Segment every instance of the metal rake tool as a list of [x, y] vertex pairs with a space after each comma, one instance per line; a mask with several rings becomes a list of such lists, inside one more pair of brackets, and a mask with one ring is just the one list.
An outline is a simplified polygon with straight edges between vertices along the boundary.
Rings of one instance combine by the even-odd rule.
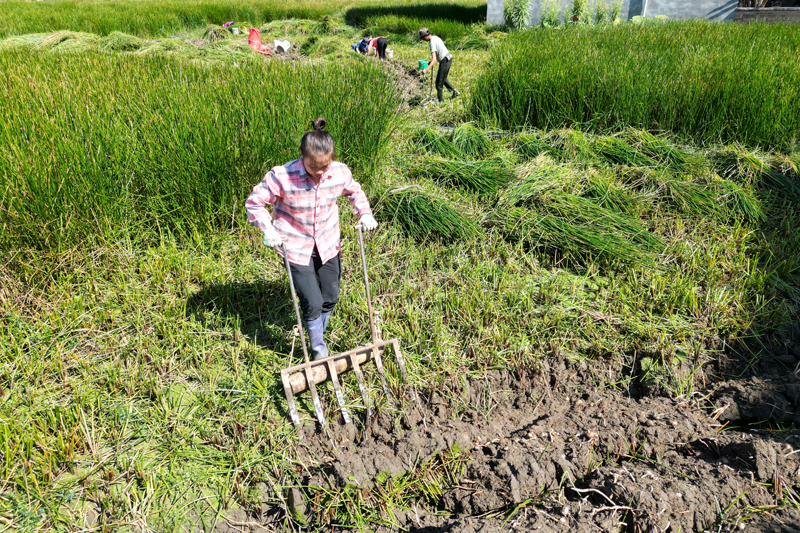
[[[303, 334], [300, 312], [294, 288], [292, 276], [284, 244], [283, 250], [284, 259], [297, 321], [296, 327], [299, 332], [304, 356], [304, 363], [281, 370], [281, 378], [287, 402], [290, 417], [295, 426], [301, 425], [293, 396], [309, 389], [318, 423], [325, 428], [325, 418], [316, 385], [331, 380], [342, 416], [346, 424], [350, 423], [351, 419], [345, 404], [344, 397], [338, 375], [352, 369], [356, 377], [367, 413], [368, 420], [373, 414], [361, 365], [373, 359], [385, 393], [391, 405], [393, 397], [386, 379], [382, 356], [387, 346], [393, 346], [397, 366], [400, 370], [403, 380], [407, 382], [407, 374], [398, 339], [381, 340], [378, 331], [372, 306], [364, 247], [362, 228], [360, 224], [356, 226], [358, 234], [372, 342], [359, 348], [317, 360], [309, 360], [305, 338]], [[410, 391], [412, 401], [416, 401], [416, 395], [412, 384]]]

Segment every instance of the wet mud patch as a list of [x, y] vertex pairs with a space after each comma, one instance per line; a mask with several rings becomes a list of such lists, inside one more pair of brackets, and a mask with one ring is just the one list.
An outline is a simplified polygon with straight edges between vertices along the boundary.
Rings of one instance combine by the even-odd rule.
[[[644, 394], [639, 395], [604, 385], [586, 362], [549, 361], [540, 368], [514, 372], [490, 371], [482, 380], [449, 375], [449, 380], [418, 392], [418, 402], [405, 401], [402, 410], [383, 409], [364, 426], [330, 425], [324, 432], [310, 424], [301, 429], [293, 487], [283, 489], [280, 506], [275, 504], [275, 488], [264, 485], [259, 512], [233, 517], [237, 531], [280, 530], [288, 516], [311, 531], [367, 528], [376, 532], [617, 531], [628, 533], [771, 531], [788, 533], [800, 530], [800, 435], [792, 424], [797, 413], [796, 374], [778, 371], [721, 382], [686, 399]], [[776, 431], [748, 425], [740, 416], [777, 416], [788, 429]], [[337, 519], [336, 506], [356, 505], [369, 508], [362, 522]], [[410, 478], [419, 481], [412, 496], [393, 500], [386, 495], [397, 493]], [[448, 474], [426, 488], [426, 476], [437, 470]]]
[[504, 372], [491, 373], [486, 380], [454, 381], [453, 387], [420, 391], [420, 403], [407, 403], [403, 411], [379, 413], [365, 432], [336, 426], [324, 434], [309, 426], [302, 430], [304, 445], [297, 460], [309, 466], [293, 499], [312, 524], [321, 510], [314, 500], [316, 486], [336, 491], [356, 487], [364, 494], [380, 494], [391, 480], [446, 452], [460, 451], [459, 470], [437, 498], [424, 497], [386, 513], [385, 524], [371, 526], [377, 531], [506, 531], [511, 530], [660, 532], [730, 530], [740, 523], [800, 524], [800, 510], [784, 504], [796, 498], [800, 480], [800, 436], [790, 433], [719, 431], [723, 425], [713, 411], [702, 409], [698, 402], [661, 397], [631, 398], [621, 391], [594, 387], [585, 367], [560, 363], [560, 367], [521, 379]]

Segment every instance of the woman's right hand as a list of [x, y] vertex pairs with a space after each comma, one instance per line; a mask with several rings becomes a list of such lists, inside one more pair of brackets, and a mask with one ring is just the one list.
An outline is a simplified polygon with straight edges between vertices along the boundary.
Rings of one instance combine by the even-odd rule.
[[283, 243], [283, 239], [271, 225], [263, 232], [263, 238], [262, 242], [264, 246], [275, 248], [279, 248]]

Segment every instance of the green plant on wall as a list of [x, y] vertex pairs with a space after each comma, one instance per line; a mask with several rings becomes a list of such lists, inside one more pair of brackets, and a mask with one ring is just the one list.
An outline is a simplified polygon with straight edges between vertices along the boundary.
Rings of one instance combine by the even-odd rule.
[[513, 29], [520, 29], [528, 27], [530, 19], [530, 0], [505, 0], [504, 11], [506, 24]]
[[613, 23], [614, 21], [618, 20], [622, 7], [622, 0], [614, 0], [611, 5], [609, 16], [609, 20]]
[[565, 24], [584, 24], [590, 22], [588, 4], [587, 0], [573, 0], [572, 6], [568, 11], [568, 18], [565, 14]]
[[542, 27], [554, 27], [559, 25], [559, 5], [558, 0], [541, 0], [540, 6], [541, 18], [541, 23]]
[[594, 5], [594, 9], [593, 18], [595, 24], [605, 24], [612, 21], [609, 18], [609, 6], [605, 0], [596, 0]]

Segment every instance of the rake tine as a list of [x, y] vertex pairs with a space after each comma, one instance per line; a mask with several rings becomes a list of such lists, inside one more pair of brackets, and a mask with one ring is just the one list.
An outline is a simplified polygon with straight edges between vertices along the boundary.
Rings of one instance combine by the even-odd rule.
[[356, 355], [351, 355], [350, 357], [353, 371], [356, 377], [362, 397], [364, 405], [367, 411], [367, 422], [372, 416], [372, 409], [370, 405], [369, 399], [363, 375]]
[[323, 428], [325, 427], [325, 419], [324, 414], [319, 397], [317, 393], [316, 385], [313, 379], [310, 363], [306, 363], [305, 370], [304, 370], [309, 389], [311, 395], [314, 408], [318, 421]]
[[[408, 379], [407, 374], [405, 363], [400, 348], [398, 339], [393, 339], [390, 341], [394, 349], [396, 358], [399, 369], [400, 367], [401, 374], [403, 381], [408, 383]], [[409, 386], [411, 398], [412, 401], [416, 402], [417, 400], [416, 392], [413, 383], [409, 383]]]
[[381, 356], [378, 349], [376, 347], [373, 351], [373, 357], [375, 361], [376, 368], [378, 372], [382, 385], [384, 392], [391, 407], [395, 407], [394, 399], [387, 382]]
[[287, 402], [288, 409], [290, 417], [293, 423], [296, 427], [300, 427], [300, 421], [295, 404], [291, 387], [288, 376], [285, 372], [281, 372], [281, 378]]
[[345, 405], [344, 397], [336, 371], [334, 360], [330, 359], [327, 362], [328, 370], [335, 393], [341, 412], [343, 418], [346, 424], [350, 424], [350, 417]]
[[[284, 263], [288, 278], [291, 296], [295, 312], [297, 323], [297, 327], [300, 334], [301, 343], [305, 362], [304, 371], [317, 418], [321, 426], [325, 428], [325, 419], [320, 400], [316, 388], [311, 369], [305, 338], [302, 332], [302, 324], [300, 312], [295, 292], [291, 270], [285, 243], [282, 246]], [[291, 392], [291, 386], [288, 391]]]

